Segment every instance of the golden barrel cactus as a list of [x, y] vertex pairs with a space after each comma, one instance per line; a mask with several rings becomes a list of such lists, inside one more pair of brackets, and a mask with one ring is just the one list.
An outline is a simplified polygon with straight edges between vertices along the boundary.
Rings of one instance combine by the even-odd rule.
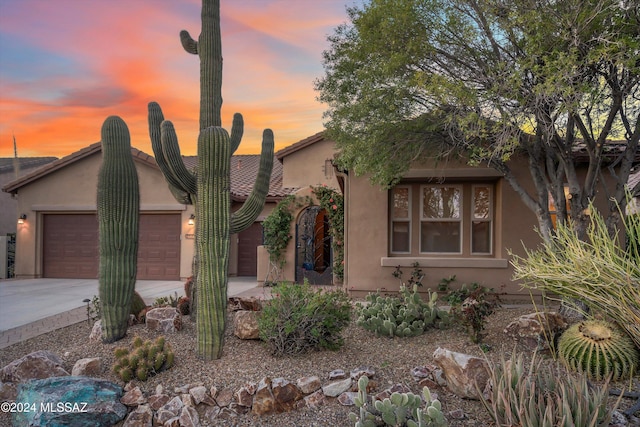
[[603, 380], [611, 376], [613, 380], [628, 378], [638, 372], [640, 357], [638, 350], [629, 336], [616, 325], [610, 322], [599, 320], [586, 320], [573, 325], [564, 332], [559, 340], [558, 351], [560, 359], [572, 370], [585, 372], [590, 379]]

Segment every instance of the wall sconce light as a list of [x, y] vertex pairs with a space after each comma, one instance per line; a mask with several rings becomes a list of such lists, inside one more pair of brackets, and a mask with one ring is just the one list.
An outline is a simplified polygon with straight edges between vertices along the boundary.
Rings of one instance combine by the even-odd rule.
[[195, 223], [195, 215], [193, 214], [191, 214], [190, 219], [189, 217], [188, 224], [189, 226], [193, 226]]
[[27, 218], [27, 215], [25, 214], [21, 214], [18, 219], [18, 224], [24, 224]]

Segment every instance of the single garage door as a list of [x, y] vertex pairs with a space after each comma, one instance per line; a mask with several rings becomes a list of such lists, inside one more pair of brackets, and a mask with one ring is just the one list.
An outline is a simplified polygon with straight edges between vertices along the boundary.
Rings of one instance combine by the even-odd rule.
[[[98, 250], [98, 227], [96, 214], [51, 214], [43, 216], [43, 276], [50, 278], [96, 278], [98, 274], [99, 255]], [[137, 278], [141, 280], [179, 280], [180, 252], [180, 214], [141, 214], [139, 228], [138, 271]]]

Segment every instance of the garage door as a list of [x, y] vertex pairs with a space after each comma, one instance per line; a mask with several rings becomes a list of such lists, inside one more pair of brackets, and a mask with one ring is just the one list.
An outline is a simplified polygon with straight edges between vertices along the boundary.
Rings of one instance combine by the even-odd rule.
[[[99, 256], [98, 251], [98, 227], [96, 214], [52, 214], [43, 216], [43, 276], [51, 278], [96, 278], [98, 273]], [[138, 260], [138, 280], [179, 280], [180, 252], [180, 214], [144, 214], [140, 216]]]

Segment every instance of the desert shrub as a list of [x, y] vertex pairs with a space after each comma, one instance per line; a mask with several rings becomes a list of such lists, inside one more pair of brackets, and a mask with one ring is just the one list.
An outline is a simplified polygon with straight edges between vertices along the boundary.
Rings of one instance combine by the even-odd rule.
[[335, 350], [341, 347], [343, 343], [341, 332], [349, 323], [351, 314], [351, 302], [347, 294], [339, 290], [327, 291], [313, 289], [306, 281], [303, 285], [284, 283], [278, 285], [272, 289], [272, 298], [265, 303], [258, 319], [258, 323], [260, 338], [267, 343], [273, 355], [278, 356], [300, 354], [311, 350], [326, 349]]
[[420, 335], [429, 327], [443, 327], [449, 325], [449, 317], [447, 313], [437, 307], [437, 293], [428, 292], [428, 301], [424, 301], [417, 291], [417, 284], [410, 290], [404, 285], [400, 287], [399, 296], [382, 296], [379, 292], [367, 294], [365, 304], [360, 303], [356, 305], [358, 325], [378, 335], [407, 337]]
[[349, 419], [357, 427], [393, 426], [422, 427], [446, 427], [448, 424], [442, 412], [442, 406], [438, 399], [432, 399], [429, 387], [424, 387], [422, 396], [411, 393], [403, 393], [395, 392], [383, 400], [369, 399], [366, 391], [369, 380], [367, 376], [362, 376], [358, 381], [358, 395], [355, 399], [355, 404], [359, 412], [349, 414]]
[[[590, 224], [588, 228], [586, 241], [580, 240], [569, 224], [558, 224], [556, 234], [538, 250], [527, 250], [526, 257], [513, 256], [514, 279], [522, 280], [526, 286], [565, 298], [584, 301], [592, 311], [602, 310], [625, 330], [634, 342], [636, 347], [640, 348], [640, 266], [638, 262], [637, 243], [630, 244], [627, 250], [621, 247], [619, 236], [611, 237], [604, 218], [591, 206]], [[629, 215], [623, 225], [627, 236], [640, 236], [640, 215]]]
[[541, 360], [536, 360], [535, 354], [529, 368], [525, 364], [523, 355], [514, 353], [508, 361], [503, 360], [500, 365], [490, 364], [490, 391], [482, 397], [482, 403], [498, 426], [552, 427], [561, 426], [585, 426], [604, 427], [609, 425], [612, 411], [616, 409], [617, 403], [609, 411], [607, 407], [608, 399], [608, 383], [599, 386], [589, 384], [585, 376], [572, 376], [560, 371], [560, 367], [556, 365], [543, 365]]
[[[480, 285], [474, 282], [471, 285], [463, 284], [460, 289], [449, 292], [445, 299], [450, 305], [450, 313], [457, 322], [467, 328], [467, 331], [472, 342], [478, 344], [482, 342], [485, 334], [483, 334], [487, 321], [487, 317], [491, 315], [500, 304], [499, 296], [491, 289]], [[447, 285], [456, 277], [454, 276], [446, 281]]]

